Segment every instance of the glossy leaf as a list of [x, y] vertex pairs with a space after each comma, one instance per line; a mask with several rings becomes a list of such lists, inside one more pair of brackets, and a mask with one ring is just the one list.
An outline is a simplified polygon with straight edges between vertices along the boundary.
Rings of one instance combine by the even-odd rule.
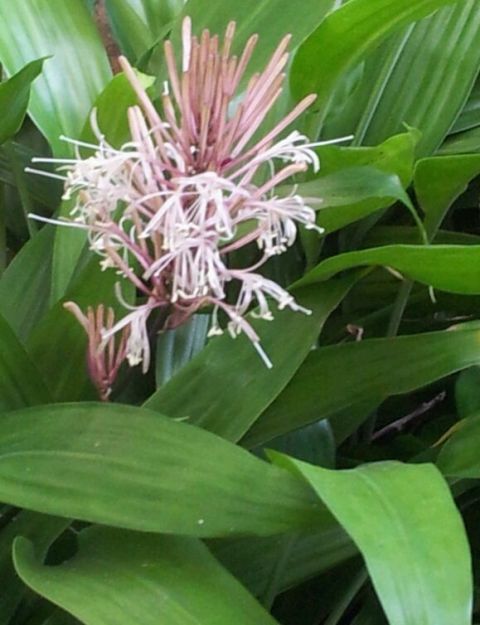
[[471, 129], [480, 125], [480, 83], [477, 82], [468, 99], [461, 113], [457, 119], [451, 130], [451, 134]]
[[57, 154], [69, 154], [70, 148], [58, 138], [62, 133], [70, 137], [78, 138], [92, 103], [111, 76], [106, 55], [95, 27], [82, 0], [25, 0], [21, 2], [3, 3], [0, 7], [0, 60], [9, 74], [13, 74], [28, 62], [41, 57], [52, 56], [45, 64], [42, 74], [32, 86], [29, 114]]
[[356, 416], [355, 409], [369, 403], [374, 408], [390, 396], [410, 392], [451, 374], [480, 362], [478, 347], [480, 340], [480, 332], [478, 327], [459, 326], [454, 330], [383, 339], [373, 339], [322, 348], [311, 353], [290, 383], [261, 417], [242, 442], [245, 446], [252, 447], [266, 442], [282, 433], [296, 429], [322, 418], [328, 418], [333, 428], [337, 441], [341, 441], [354, 432], [368, 415], [368, 411], [362, 410]]
[[247, 338], [240, 336], [234, 342], [228, 334], [212, 340], [203, 351], [146, 402], [147, 407], [158, 410], [172, 417], [188, 418], [189, 422], [216, 433], [230, 440], [238, 440], [249, 428], [260, 414], [282, 390], [303, 361], [314, 343], [327, 317], [341, 301], [356, 280], [351, 278], [312, 289], [296, 291], [295, 295], [301, 305], [313, 310], [310, 316], [287, 310], [276, 312], [275, 320], [268, 323], [253, 320], [260, 335], [263, 347], [273, 364], [272, 370], [267, 368]]
[[480, 151], [480, 128], [475, 128], [452, 136], [443, 144], [439, 150], [439, 154], [443, 155], [464, 154], [472, 153]]
[[29, 63], [17, 73], [13, 76], [5, 81], [0, 83], [0, 110], [2, 110], [2, 118], [0, 126], [0, 144], [14, 136], [20, 128], [23, 122], [28, 106], [30, 95], [30, 88], [32, 83], [42, 71], [43, 59], [39, 59]]
[[406, 3], [402, 0], [358, 0], [345, 4], [327, 17], [301, 47], [295, 57], [293, 65], [290, 84], [295, 97], [299, 98], [311, 92], [319, 94], [315, 109], [325, 113], [335, 86], [346, 71], [358, 62], [386, 36], [402, 26], [426, 16], [442, 6], [453, 4], [456, 0], [422, 0]]
[[395, 462], [388, 462], [366, 465], [348, 471], [330, 471], [283, 456], [274, 455], [280, 465], [288, 467], [296, 474], [302, 475], [350, 535], [361, 551], [374, 586], [390, 625], [452, 625], [470, 625], [472, 616], [472, 585], [470, 554], [463, 523], [446, 484], [434, 465], [408, 465]]
[[405, 36], [398, 49], [398, 55], [383, 81], [379, 81], [372, 75], [373, 87], [371, 83], [364, 87], [371, 90], [370, 97], [373, 104], [366, 112], [357, 129], [353, 131], [359, 140], [368, 144], [375, 144], [401, 129], [405, 123], [417, 128], [423, 133], [416, 151], [418, 155], [429, 155], [440, 146], [462, 109], [474, 84], [480, 68], [480, 52], [477, 43], [480, 32], [480, 8], [476, 0], [465, 0], [451, 7], [446, 7], [429, 18], [418, 23]]
[[208, 537], [251, 534], [266, 535], [331, 523], [329, 516], [312, 498], [308, 488], [286, 472], [252, 456], [247, 452], [201, 429], [140, 408], [111, 404], [80, 403], [50, 406], [5, 414], [0, 421], [0, 501], [46, 513], [137, 530]]
[[34, 364], [30, 359], [24, 348], [6, 321], [0, 317], [0, 412], [49, 402], [50, 397], [38, 371]]
[[256, 601], [215, 559], [201, 542], [194, 539], [142, 534], [107, 528], [90, 528], [79, 534], [79, 552], [74, 558], [57, 567], [45, 567], [37, 562], [30, 541], [20, 538], [15, 543], [15, 564], [22, 579], [39, 593], [71, 613], [87, 625], [129, 625], [134, 622], [150, 625], [165, 623], [173, 625], [215, 625], [223, 622], [241, 625], [274, 625], [275, 621]]
[[[378, 248], [356, 251], [329, 258], [321, 263], [298, 282], [298, 286], [305, 286], [330, 278], [341, 271], [354, 267], [367, 266], [382, 266], [392, 268], [408, 278], [444, 291], [463, 294], [480, 294], [480, 248], [476, 246], [446, 245], [391, 245]], [[459, 267], [463, 268], [461, 272], [457, 271]]]

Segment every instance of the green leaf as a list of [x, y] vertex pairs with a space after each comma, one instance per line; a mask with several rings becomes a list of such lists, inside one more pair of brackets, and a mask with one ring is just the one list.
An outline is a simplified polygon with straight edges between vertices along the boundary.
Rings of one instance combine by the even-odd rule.
[[454, 433], [447, 441], [440, 453], [437, 460], [437, 464], [440, 470], [447, 476], [459, 478], [472, 478], [476, 479], [480, 478], [480, 456], [478, 452], [480, 437], [480, 417], [478, 414], [459, 422], [457, 426], [454, 426]]
[[50, 285], [53, 236], [53, 228], [45, 227], [32, 239], [27, 242], [9, 265], [0, 280], [0, 311], [20, 339], [25, 340], [48, 309], [48, 297]]
[[299, 290], [294, 294], [300, 304], [312, 310], [312, 314], [308, 316], [289, 310], [278, 311], [273, 321], [267, 323], [261, 320], [252, 321], [261, 338], [262, 346], [273, 363], [272, 369], [267, 368], [246, 337], [240, 336], [233, 341], [228, 334], [210, 341], [206, 348], [146, 402], [148, 408], [159, 410], [172, 417], [188, 418], [189, 422], [216, 433], [225, 438], [236, 441], [245, 433], [263, 411], [283, 389], [305, 358], [317, 338], [326, 319], [342, 300], [355, 281], [350, 278], [311, 289]]
[[45, 64], [42, 74], [32, 85], [29, 112], [36, 125], [45, 136], [57, 155], [70, 154], [71, 148], [58, 138], [62, 133], [70, 137], [78, 138], [88, 113], [96, 97], [111, 76], [105, 51], [89, 14], [82, 0], [22, 0], [22, 2], [2, 3], [0, 7], [0, 60], [9, 74], [13, 74], [28, 62], [41, 57], [52, 56]]
[[283, 456], [272, 454], [279, 464], [304, 477], [350, 535], [362, 553], [374, 586], [390, 625], [470, 625], [472, 616], [472, 585], [470, 554], [463, 524], [447, 486], [434, 465], [408, 465], [395, 462], [388, 462], [366, 465], [348, 471], [332, 471], [320, 468]]
[[443, 155], [460, 154], [466, 154], [480, 151], [480, 128], [476, 128], [454, 135], [446, 140], [439, 150], [439, 154]]
[[414, 176], [414, 183], [416, 195], [420, 205], [425, 213], [425, 227], [430, 238], [435, 235], [453, 202], [466, 190], [470, 181], [480, 173], [480, 155], [463, 155], [459, 156], [452, 156], [434, 157], [420, 160], [416, 166]]
[[37, 592], [70, 612], [87, 625], [129, 625], [136, 623], [155, 625], [166, 623], [173, 625], [216, 625], [220, 623], [240, 625], [274, 625], [276, 622], [237, 581], [215, 559], [201, 542], [194, 539], [141, 534], [108, 528], [91, 528], [79, 533], [79, 553], [72, 559], [57, 567], [45, 567], [37, 562], [30, 541], [20, 538], [15, 541], [14, 556], [17, 570], [22, 579]]
[[41, 73], [44, 59], [39, 59], [29, 63], [17, 73], [9, 79], [0, 84], [0, 109], [2, 112], [2, 118], [0, 126], [0, 144], [14, 136], [20, 129], [26, 113], [30, 97], [30, 92], [31, 84], [37, 77]]
[[35, 365], [30, 359], [24, 348], [6, 321], [0, 316], [0, 411], [12, 410], [49, 402], [50, 397]]
[[[388, 206], [398, 200], [406, 205], [411, 206], [410, 200], [397, 174], [388, 174], [373, 167], [351, 167], [325, 176], [313, 181], [299, 184], [296, 192], [308, 200], [312, 198], [319, 199], [317, 223], [330, 233]], [[317, 208], [315, 202], [313, 206]]]
[[157, 386], [161, 386], [167, 382], [184, 366], [196, 355], [203, 349], [207, 340], [208, 331], [211, 320], [209, 315], [197, 314], [192, 317], [187, 323], [173, 330], [168, 330], [159, 334], [157, 339], [156, 350], [156, 367], [155, 374]]
[[316, 27], [335, 4], [335, 0], [303, 0], [301, 12], [291, 0], [246, 0], [234, 3], [226, 3], [222, 0], [189, 0], [177, 22], [176, 33], [180, 31], [179, 26], [184, 15], [190, 15], [194, 32], [199, 33], [206, 27], [213, 33], [223, 34], [228, 22], [235, 20], [237, 25], [234, 47], [234, 52], [239, 53], [249, 37], [255, 33], [259, 35], [260, 39], [249, 67], [249, 75], [264, 67], [280, 41], [289, 32], [291, 36], [290, 50], [294, 50]]
[[480, 61], [478, 48], [476, 44], [479, 33], [479, 9], [475, 0], [467, 0], [439, 10], [432, 16], [402, 30], [369, 55], [364, 64], [356, 70], [360, 74], [345, 103], [331, 107], [325, 127], [325, 136], [332, 137], [351, 132], [355, 137], [355, 143], [376, 143], [402, 129], [406, 123], [419, 129], [423, 133], [418, 148], [418, 155], [429, 155], [440, 145], [463, 108], [478, 72]]
[[287, 472], [258, 459], [244, 450], [201, 429], [140, 408], [111, 404], [81, 403], [49, 406], [4, 414], [0, 420], [0, 501], [50, 514], [137, 530], [208, 537], [252, 534], [267, 535], [332, 523], [330, 517], [312, 497], [307, 487]]
[[444, 245], [391, 245], [386, 247], [368, 249], [342, 254], [329, 258], [322, 262], [296, 283], [299, 287], [313, 284], [330, 278], [336, 274], [347, 269], [363, 266], [382, 266], [392, 268], [408, 278], [444, 291], [463, 294], [480, 294], [480, 246]]
[[468, 130], [480, 125], [480, 84], [478, 80], [468, 99], [461, 113], [450, 131], [451, 134]]
[[480, 366], [474, 366], [460, 373], [456, 381], [455, 388], [455, 396], [457, 412], [460, 418], [465, 418], [480, 412]]
[[32, 541], [37, 559], [43, 561], [49, 547], [61, 532], [69, 525], [69, 521], [28, 511], [22, 511], [12, 519], [6, 527], [0, 532], [0, 578], [2, 582], [2, 591], [0, 595], [0, 622], [5, 624], [9, 622], [24, 594], [26, 589], [23, 583], [18, 577], [15, 572], [12, 559], [12, 546], [14, 539], [18, 536], [22, 536]]
[[[480, 332], [477, 327], [459, 326], [454, 330], [383, 339], [370, 339], [358, 342], [325, 347], [311, 353], [290, 383], [260, 418], [241, 443], [249, 448], [266, 442], [279, 435], [323, 418], [329, 418], [337, 441], [341, 441], [355, 431], [369, 413], [362, 409], [358, 416], [354, 413], [357, 407], [367, 404], [374, 408], [390, 396], [410, 392], [451, 374], [480, 362]], [[394, 363], [394, 375], [392, 375], [392, 363]]]
[[131, 58], [136, 59], [144, 53], [147, 48], [151, 47], [154, 42], [154, 37], [147, 23], [146, 16], [143, 9], [142, 2], [127, 0], [105, 0], [105, 4], [116, 41], [120, 46], [124, 54]]
[[406, 3], [402, 0], [355, 0], [355, 2], [348, 2], [335, 11], [329, 14], [298, 50], [293, 63], [290, 82], [293, 95], [298, 98], [312, 92], [319, 95], [314, 107], [324, 115], [336, 85], [344, 73], [358, 62], [386, 36], [402, 26], [426, 16], [441, 7], [459, 0], [421, 0]]

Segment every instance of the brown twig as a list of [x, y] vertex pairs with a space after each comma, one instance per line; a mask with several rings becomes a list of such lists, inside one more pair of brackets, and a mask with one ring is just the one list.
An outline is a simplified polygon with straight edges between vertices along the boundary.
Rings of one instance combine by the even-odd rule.
[[399, 434], [410, 424], [421, 416], [428, 412], [438, 404], [444, 400], [447, 392], [443, 391], [429, 401], [423, 403], [411, 413], [387, 425], [374, 433], [372, 437], [372, 441], [377, 441], [386, 437], [391, 434]]
[[122, 52], [114, 38], [109, 22], [104, 0], [96, 0], [95, 4], [94, 15], [95, 22], [103, 43], [106, 50], [110, 65], [114, 74], [119, 73], [121, 70], [118, 59]]

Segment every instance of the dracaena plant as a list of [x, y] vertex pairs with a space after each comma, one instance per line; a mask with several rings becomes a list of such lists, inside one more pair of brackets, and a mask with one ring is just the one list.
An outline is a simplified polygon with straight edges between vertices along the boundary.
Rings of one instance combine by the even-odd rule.
[[480, 619], [477, 601], [480, 408], [479, 380], [479, 134], [480, 8], [478, 0], [251, 0], [120, 0], [5, 0], [0, 5], [0, 617], [0, 625], [470, 625]]

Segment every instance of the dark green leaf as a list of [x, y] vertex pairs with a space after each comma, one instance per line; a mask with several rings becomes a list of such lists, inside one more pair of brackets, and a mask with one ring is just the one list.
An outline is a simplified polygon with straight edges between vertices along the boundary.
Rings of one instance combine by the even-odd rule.
[[458, 423], [453, 434], [447, 441], [440, 453], [437, 461], [437, 465], [444, 474], [451, 477], [462, 478], [480, 478], [480, 456], [479, 452], [480, 430], [480, 417], [478, 414]]
[[410, 392], [480, 361], [478, 346], [480, 339], [480, 331], [477, 327], [459, 326], [454, 330], [384, 339], [373, 339], [322, 348], [312, 353], [283, 392], [261, 417], [242, 442], [247, 446], [252, 447], [263, 443], [282, 433], [287, 432], [323, 418], [329, 418], [338, 442], [356, 430], [369, 412], [362, 409], [356, 416], [355, 409], [369, 403], [373, 408], [390, 396]]

